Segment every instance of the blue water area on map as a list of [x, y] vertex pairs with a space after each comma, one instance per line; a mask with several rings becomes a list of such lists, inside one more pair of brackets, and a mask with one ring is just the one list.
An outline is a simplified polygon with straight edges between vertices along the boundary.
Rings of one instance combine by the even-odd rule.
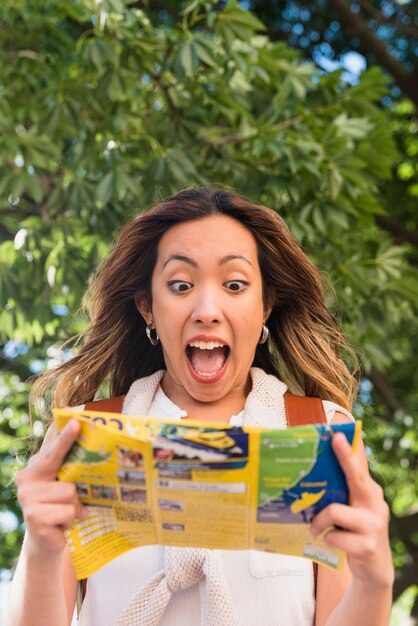
[[[257, 522], [270, 523], [309, 524], [317, 513], [333, 502], [348, 504], [349, 500], [349, 495], [345, 477], [331, 446], [332, 434], [326, 426], [314, 425], [320, 431], [321, 435], [318, 447], [318, 454], [316, 463], [308, 473], [300, 479], [298, 483], [288, 490], [284, 490], [279, 498], [271, 500], [258, 508], [257, 515]], [[296, 501], [302, 498], [302, 492], [318, 493], [325, 489], [326, 493], [314, 504], [297, 513], [292, 512], [290, 506]], [[350, 444], [352, 444], [355, 431], [355, 423], [337, 425], [332, 427], [332, 432], [344, 432]], [[303, 483], [318, 483], [318, 486], [307, 486]], [[327, 483], [324, 488], [323, 482]]]

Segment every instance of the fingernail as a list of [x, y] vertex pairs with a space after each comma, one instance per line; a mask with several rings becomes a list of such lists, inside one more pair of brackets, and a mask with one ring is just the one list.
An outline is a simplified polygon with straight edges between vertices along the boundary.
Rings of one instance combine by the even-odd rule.
[[63, 430], [63, 432], [69, 432], [73, 430], [78, 422], [75, 418], [73, 418], [68, 421]]
[[81, 506], [78, 511], [77, 515], [77, 519], [79, 520], [83, 520], [88, 517], [88, 511], [87, 507], [83, 506]]

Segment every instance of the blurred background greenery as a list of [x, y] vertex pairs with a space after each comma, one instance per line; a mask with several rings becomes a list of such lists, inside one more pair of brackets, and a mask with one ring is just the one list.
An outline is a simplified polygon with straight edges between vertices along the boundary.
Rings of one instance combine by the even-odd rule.
[[104, 255], [122, 222], [151, 203], [184, 187], [208, 181], [227, 185], [276, 209], [334, 285], [338, 303], [336, 311], [350, 340], [357, 347], [363, 368], [359, 396], [353, 412], [364, 420], [365, 441], [374, 477], [383, 485], [391, 510], [390, 531], [397, 574], [394, 593], [393, 625], [418, 625], [417, 424], [418, 392], [417, 251], [418, 145], [416, 108], [418, 104], [418, 7], [408, 0], [221, 1], [43, 0], [17, 0], [0, 6], [0, 531], [0, 571], [6, 580], [18, 554], [23, 528], [12, 478], [43, 433], [42, 422], [35, 420], [30, 438], [28, 398], [31, 377], [71, 355], [71, 347], [61, 351], [60, 345], [86, 324], [78, 310], [91, 271]]

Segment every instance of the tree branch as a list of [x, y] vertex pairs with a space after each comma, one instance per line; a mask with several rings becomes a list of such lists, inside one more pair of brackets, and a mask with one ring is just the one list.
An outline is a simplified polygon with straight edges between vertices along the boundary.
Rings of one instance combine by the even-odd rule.
[[399, 22], [397, 16], [388, 16], [383, 14], [379, 9], [375, 7], [367, 0], [358, 0], [362, 8], [369, 13], [374, 16], [377, 22], [381, 24], [393, 24], [398, 29], [402, 31], [415, 38], [418, 38], [418, 30], [413, 26], [403, 24]]
[[383, 228], [391, 234], [395, 243], [400, 244], [405, 243], [409, 243], [413, 245], [418, 247], [418, 233], [416, 230], [410, 231], [403, 228], [401, 223], [394, 219], [384, 215], [376, 215], [375, 217], [377, 224]]
[[390, 390], [390, 386], [384, 374], [380, 371], [375, 368], [372, 368], [369, 377], [375, 389], [381, 400], [391, 414], [400, 408], [398, 403]]
[[[238, 144], [246, 141], [250, 141], [254, 138], [254, 134], [250, 135], [245, 135], [238, 133], [229, 133], [218, 137], [208, 138], [200, 135], [200, 139], [212, 147], [216, 148], [225, 144]], [[303, 121], [301, 116], [295, 116], [278, 124], [272, 125], [269, 129], [269, 131], [278, 132], [294, 126]]]
[[409, 563], [396, 570], [396, 576], [393, 588], [393, 599], [394, 601], [407, 589], [412, 585], [416, 585], [416, 571], [417, 563]]
[[390, 73], [401, 90], [406, 96], [410, 98], [418, 109], [418, 83], [416, 72], [411, 72], [407, 71], [401, 62], [391, 55], [383, 42], [370, 30], [365, 21], [360, 14], [351, 12], [349, 4], [346, 0], [328, 0], [329, 5], [340, 17], [342, 22], [352, 30], [359, 38], [365, 49], [374, 55], [379, 63]]
[[418, 513], [416, 513], [402, 517], [398, 517], [392, 513], [389, 527], [391, 539], [401, 540], [404, 544], [408, 554], [407, 562], [400, 568], [396, 569], [396, 576], [393, 591], [394, 600], [396, 600], [407, 588], [416, 583], [416, 574], [418, 562], [418, 547], [412, 542], [412, 536], [417, 526], [418, 518]]
[[0, 223], [0, 242], [4, 241], [8, 241], [14, 239], [15, 235], [15, 234], [10, 231], [6, 226]]

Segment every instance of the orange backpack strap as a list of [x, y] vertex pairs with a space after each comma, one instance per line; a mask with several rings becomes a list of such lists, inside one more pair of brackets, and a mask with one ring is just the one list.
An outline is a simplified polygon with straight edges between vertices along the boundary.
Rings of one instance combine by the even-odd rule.
[[99, 411], [115, 413], [121, 413], [125, 396], [121, 395], [106, 399], [88, 402], [85, 405], [85, 411]]
[[[102, 400], [86, 402], [84, 410], [89, 411], [98, 411], [114, 413], [121, 413], [125, 396], [122, 395]], [[77, 594], [77, 614], [80, 614], [81, 607], [85, 597], [87, 589], [87, 579], [79, 580]]]
[[284, 396], [287, 420], [289, 427], [305, 425], [318, 423], [322, 424], [326, 424], [326, 418], [322, 400], [318, 398], [299, 396], [287, 393]]

